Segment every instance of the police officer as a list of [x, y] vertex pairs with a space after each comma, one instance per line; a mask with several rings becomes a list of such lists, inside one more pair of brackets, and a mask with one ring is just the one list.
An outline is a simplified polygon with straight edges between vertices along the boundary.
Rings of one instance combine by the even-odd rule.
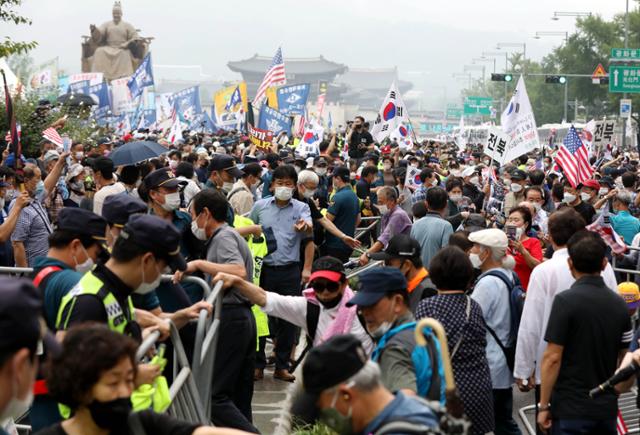
[[108, 245], [111, 249], [122, 229], [132, 215], [137, 214], [147, 214], [147, 205], [141, 200], [130, 195], [122, 194], [109, 196], [105, 200], [102, 213], [103, 218], [106, 219], [108, 225], [106, 237]]

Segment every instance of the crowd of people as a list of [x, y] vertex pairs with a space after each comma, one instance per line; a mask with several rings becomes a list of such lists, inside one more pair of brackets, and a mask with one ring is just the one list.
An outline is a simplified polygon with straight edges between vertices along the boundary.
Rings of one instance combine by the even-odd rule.
[[[558, 434], [616, 434], [617, 396], [613, 389], [592, 400], [587, 392], [610, 377], [621, 364], [640, 363], [640, 329], [634, 333], [632, 320], [640, 300], [639, 281], [613, 271], [612, 258], [628, 269], [639, 269], [638, 251], [620, 249], [620, 244], [640, 248], [640, 209], [638, 153], [617, 151], [593, 161], [595, 177], [573, 186], [552, 159], [558, 148], [550, 144], [501, 167], [474, 144], [461, 149], [453, 142], [375, 143], [362, 116], [322, 140], [317, 154], [300, 155], [295, 137], [263, 150], [239, 132], [198, 133], [189, 131], [173, 146], [151, 132], [137, 132], [135, 137], [164, 143], [166, 154], [117, 168], [109, 155], [126, 141], [109, 136], [65, 150], [44, 138], [36, 158], [4, 153], [0, 173], [0, 266], [32, 268], [30, 279], [2, 278], [0, 284], [0, 418], [19, 418], [27, 411], [35, 434], [125, 433], [127, 425], [141, 426], [149, 433], [258, 433], [251, 407], [254, 385], [271, 372], [274, 379], [298, 384], [292, 410], [294, 420], [312, 424], [319, 419], [338, 433], [424, 433], [439, 430], [440, 411], [433, 403], [445, 404], [443, 365], [439, 343], [416, 344], [416, 320], [427, 317], [439, 320], [446, 332], [453, 374], [472, 433], [520, 434], [513, 416], [513, 388], [535, 392], [538, 430]], [[137, 363], [134, 349], [149, 332], [158, 331], [167, 339], [170, 320], [178, 328], [189, 358], [193, 352], [196, 320], [202, 310], [213, 311], [199, 286], [182, 278], [197, 275], [211, 284], [222, 280], [224, 292], [211, 389], [210, 422], [223, 429], [202, 427], [148, 411], [131, 414], [131, 393], [167, 373], [155, 362]], [[372, 265], [349, 281], [349, 269]], [[617, 387], [619, 392], [629, 388], [632, 378]], [[301, 379], [295, 370], [303, 355]]]

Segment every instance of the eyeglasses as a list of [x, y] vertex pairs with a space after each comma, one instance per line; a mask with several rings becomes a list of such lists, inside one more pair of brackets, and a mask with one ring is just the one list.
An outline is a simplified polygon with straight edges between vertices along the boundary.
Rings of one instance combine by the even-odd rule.
[[338, 291], [339, 287], [339, 283], [333, 282], [321, 283], [323, 282], [313, 282], [311, 285], [315, 293], [322, 293], [326, 291], [330, 293], [334, 293]]

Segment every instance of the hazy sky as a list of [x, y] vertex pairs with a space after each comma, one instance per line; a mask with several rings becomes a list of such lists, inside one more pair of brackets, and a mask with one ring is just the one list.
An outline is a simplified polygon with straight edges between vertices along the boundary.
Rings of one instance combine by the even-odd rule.
[[[625, 0], [386, 0], [245, 0], [217, 1], [189, 0], [122, 0], [124, 19], [140, 29], [144, 36], [153, 36], [152, 53], [154, 64], [201, 65], [205, 74], [229, 80], [239, 78], [225, 66], [228, 61], [250, 57], [255, 53], [271, 56], [280, 44], [285, 57], [314, 57], [321, 54], [328, 59], [355, 67], [398, 67], [402, 78], [413, 81], [417, 89], [436, 99], [441, 99], [446, 89], [450, 100], [464, 83], [451, 77], [484, 51], [494, 51], [497, 42], [526, 42], [528, 57], [539, 59], [561, 41], [561, 37], [550, 37], [538, 40], [532, 38], [536, 31], [574, 31], [574, 18], [550, 19], [554, 11], [588, 11], [608, 18], [625, 10]], [[61, 67], [70, 72], [80, 72], [80, 36], [89, 34], [89, 24], [100, 24], [110, 19], [113, 2], [109, 0], [25, 0], [19, 12], [33, 20], [33, 26], [15, 26], [4, 23], [2, 34], [21, 40], [35, 39], [40, 45], [32, 54], [38, 63], [58, 56]], [[181, 71], [156, 68], [156, 76], [179, 77]], [[487, 63], [487, 75], [494, 66]], [[500, 58], [498, 68], [504, 65], [504, 58]]]

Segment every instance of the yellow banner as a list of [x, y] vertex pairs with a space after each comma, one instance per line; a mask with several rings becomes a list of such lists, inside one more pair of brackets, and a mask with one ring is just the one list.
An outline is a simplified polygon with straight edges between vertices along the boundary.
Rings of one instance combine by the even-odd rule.
[[[246, 82], [243, 81], [237, 84], [222, 89], [216, 92], [213, 97], [216, 114], [219, 120], [225, 114], [238, 112], [241, 108], [246, 114], [248, 105], [247, 91]], [[237, 88], [239, 90], [240, 102], [230, 107], [229, 103]], [[238, 101], [237, 94], [235, 100]]]
[[278, 87], [268, 87], [266, 93], [267, 103], [269, 107], [276, 109], [278, 109], [277, 91]]

